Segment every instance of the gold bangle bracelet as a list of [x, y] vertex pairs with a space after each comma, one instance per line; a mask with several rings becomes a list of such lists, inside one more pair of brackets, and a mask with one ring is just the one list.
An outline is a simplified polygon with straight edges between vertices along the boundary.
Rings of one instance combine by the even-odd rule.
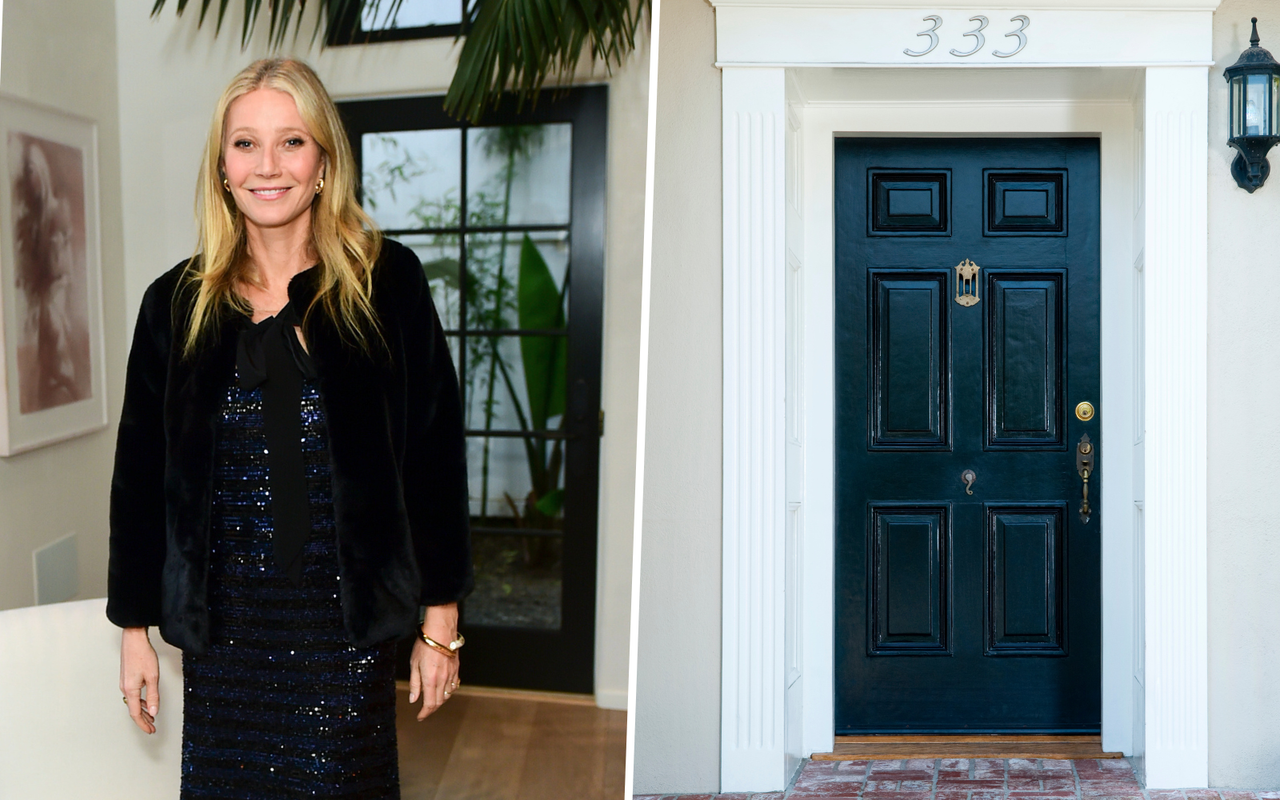
[[429, 637], [425, 634], [421, 634], [421, 639], [430, 647], [451, 658], [458, 658], [457, 650], [465, 644], [465, 638], [459, 634], [457, 638], [447, 646], [439, 643]]

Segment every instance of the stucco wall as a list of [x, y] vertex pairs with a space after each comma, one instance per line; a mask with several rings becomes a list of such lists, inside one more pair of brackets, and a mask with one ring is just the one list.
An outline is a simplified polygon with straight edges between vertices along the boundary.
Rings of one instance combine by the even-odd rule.
[[659, 41], [648, 384], [644, 462], [644, 494], [634, 762], [636, 793], [708, 792], [719, 789], [721, 550], [721, 237], [720, 72], [713, 66], [715, 48], [714, 12], [704, 0], [663, 0]]
[[114, 447], [114, 433], [122, 392], [125, 357], [124, 268], [121, 234], [121, 197], [116, 74], [115, 20], [111, 4], [81, 0], [6, 0], [2, 9], [3, 26], [0, 65], [0, 91], [97, 122], [102, 273], [109, 426], [105, 430], [0, 460], [0, 610], [34, 604], [33, 551], [72, 532], [77, 534], [80, 597], [93, 597], [105, 594], [106, 576], [108, 483]]
[[[1227, 145], [1228, 95], [1223, 73], [1249, 45], [1251, 15], [1259, 17], [1261, 44], [1280, 55], [1280, 3], [1275, 0], [1225, 0], [1215, 15], [1213, 45], [1215, 65], [1209, 76], [1209, 269], [1208, 384], [1209, 778], [1214, 787], [1269, 788], [1280, 786], [1280, 617], [1280, 598], [1276, 590], [1280, 574], [1280, 521], [1273, 506], [1280, 480], [1280, 418], [1276, 413], [1276, 399], [1280, 392], [1280, 319], [1275, 308], [1280, 286], [1280, 172], [1252, 195], [1237, 187], [1228, 170], [1235, 153]], [[1271, 151], [1271, 164], [1279, 163], [1280, 151]]]

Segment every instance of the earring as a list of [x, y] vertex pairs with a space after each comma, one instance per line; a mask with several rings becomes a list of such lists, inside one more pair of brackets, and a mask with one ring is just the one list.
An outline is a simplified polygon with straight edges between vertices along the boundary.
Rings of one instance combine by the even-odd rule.
[[319, 180], [315, 190], [315, 194], [319, 195], [322, 191], [324, 187], [324, 180], [322, 176]]
[[224, 188], [228, 193], [231, 192], [231, 188], [227, 179], [225, 176], [222, 180], [222, 184]]

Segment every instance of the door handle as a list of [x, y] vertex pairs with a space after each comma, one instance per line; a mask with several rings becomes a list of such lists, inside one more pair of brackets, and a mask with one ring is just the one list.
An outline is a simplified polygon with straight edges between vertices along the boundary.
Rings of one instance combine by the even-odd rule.
[[1088, 524], [1091, 517], [1091, 509], [1089, 499], [1089, 478], [1095, 472], [1097, 451], [1087, 434], [1083, 434], [1076, 448], [1076, 468], [1083, 481], [1083, 498], [1079, 513], [1082, 523]]

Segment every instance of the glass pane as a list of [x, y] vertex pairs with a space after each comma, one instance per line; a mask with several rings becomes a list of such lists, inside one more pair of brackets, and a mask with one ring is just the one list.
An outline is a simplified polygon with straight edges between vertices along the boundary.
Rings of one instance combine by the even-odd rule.
[[404, 0], [393, 15], [394, 0], [380, 0], [380, 2], [368, 2], [362, 11], [361, 26], [365, 31], [370, 31], [438, 25], [460, 24], [462, 3], [458, 0]]
[[460, 224], [461, 131], [456, 129], [369, 133], [362, 136], [364, 207], [381, 229], [399, 229], [455, 227]]
[[466, 425], [469, 430], [529, 431], [558, 430], [564, 410], [567, 386], [567, 336], [482, 336], [468, 335], [466, 339], [466, 365], [464, 379]]
[[447, 339], [451, 361], [456, 372], [461, 369], [460, 363], [460, 338], [454, 335], [449, 335], [445, 338]]
[[461, 298], [460, 288], [459, 241], [458, 234], [402, 234], [395, 237], [398, 241], [413, 250], [421, 262], [428, 281], [434, 303], [443, 325], [447, 330], [460, 328]]
[[528, 441], [522, 438], [470, 436], [467, 440], [467, 456], [473, 525], [492, 528], [542, 530], [563, 530], [563, 443], [544, 440]]
[[569, 224], [570, 209], [571, 123], [473, 128], [467, 132], [468, 180], [467, 192], [469, 224], [474, 227], [531, 224]]
[[473, 555], [476, 574], [475, 590], [463, 603], [462, 619], [464, 625], [486, 625], [557, 630], [561, 627], [562, 544], [560, 537], [496, 536], [478, 535], [473, 538]]
[[1271, 128], [1269, 132], [1270, 135], [1280, 135], [1280, 75], [1271, 75], [1270, 110], [1270, 120]]
[[[563, 328], [568, 311], [568, 289], [569, 239], [566, 231], [472, 234], [467, 241], [467, 328], [495, 330], [519, 328]], [[533, 246], [532, 251], [524, 248], [526, 237]]]
[[1243, 106], [1243, 78], [1238, 76], [1231, 80], [1230, 139], [1242, 135], [1241, 119], [1244, 111]]
[[1246, 75], [1245, 100], [1245, 135], [1268, 135], [1270, 127], [1268, 119], [1269, 113], [1269, 99], [1267, 95], [1268, 76], [1255, 74]]

